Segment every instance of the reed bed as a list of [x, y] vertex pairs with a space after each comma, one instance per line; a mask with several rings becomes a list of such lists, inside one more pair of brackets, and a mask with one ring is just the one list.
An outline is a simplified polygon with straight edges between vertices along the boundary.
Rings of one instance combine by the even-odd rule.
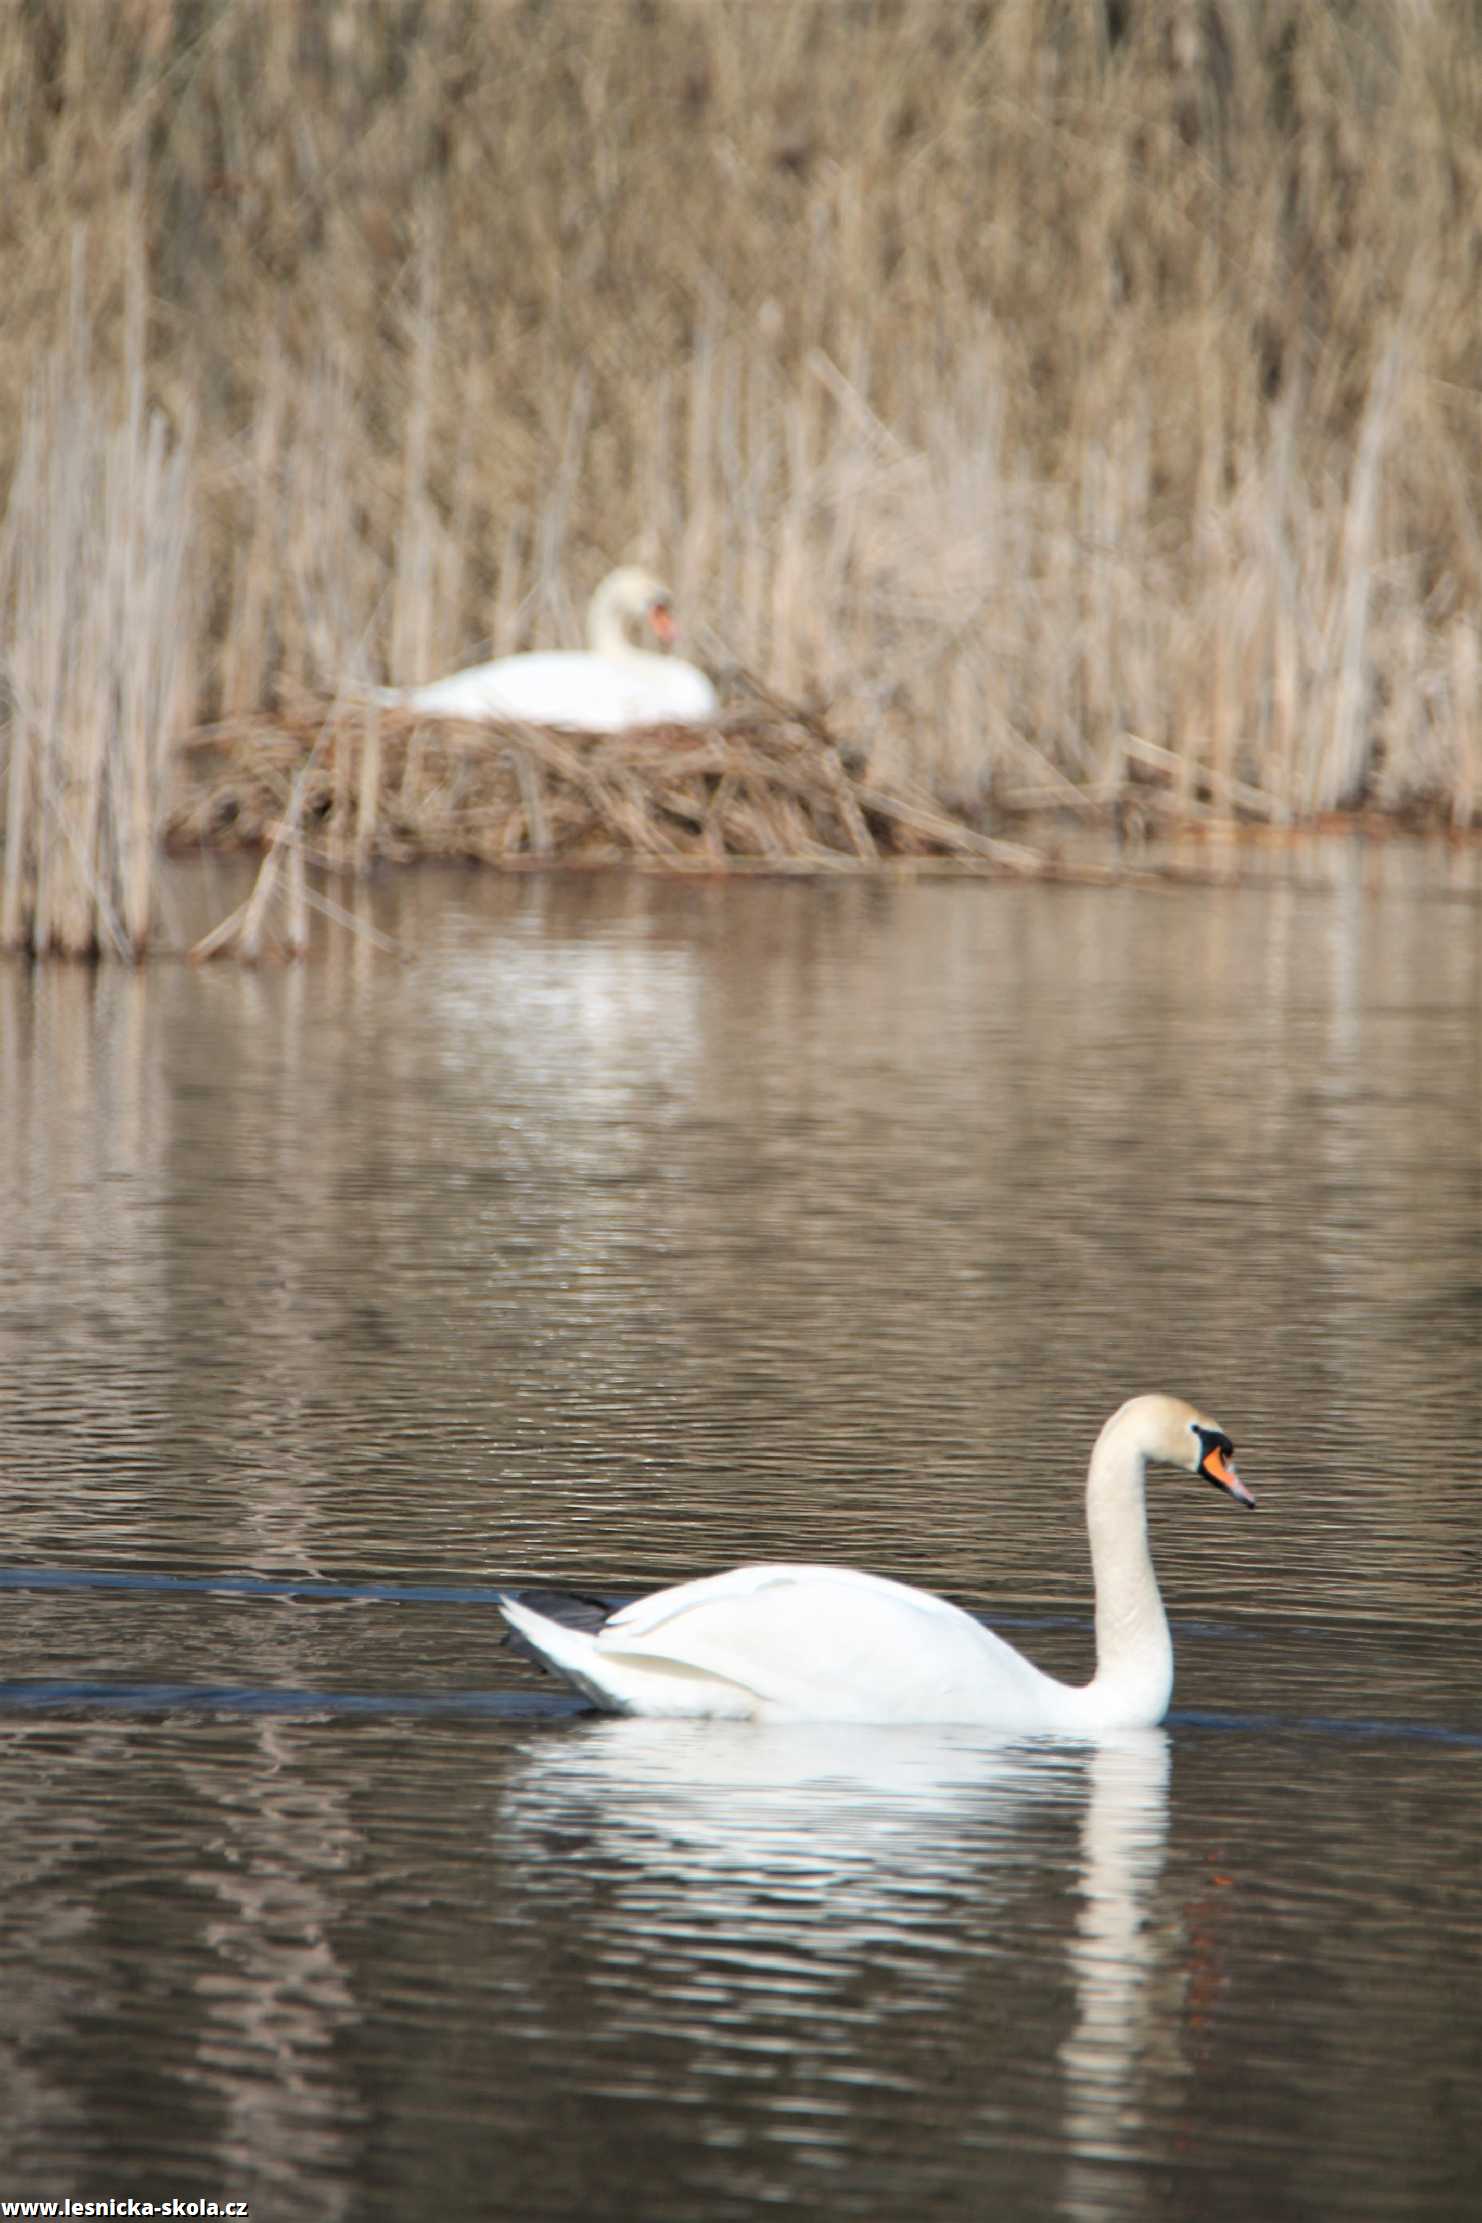
[[[635, 557], [668, 574], [701, 662], [759, 672], [782, 699], [817, 704], [876, 784], [921, 790], [976, 822], [1043, 807], [1115, 813], [1151, 773], [1170, 802], [1286, 823], [1356, 805], [1476, 822], [1482, 589], [1482, 34], [1473, 12], [1412, 0], [1174, 0], [1155, 8], [1085, 0], [741, 0], [327, 0], [313, 11], [227, 0], [18, 0], [0, 19], [0, 235], [8, 297], [0, 338], [0, 467], [12, 487], [40, 484], [34, 366], [66, 339], [69, 242], [85, 228], [90, 394], [107, 422], [158, 425], [196, 535], [165, 733], [373, 679], [416, 680], [485, 654], [576, 640], [584, 595], [612, 562]], [[65, 505], [11, 496], [10, 563], [67, 573], [68, 556], [17, 553]], [[142, 321], [126, 273], [145, 272]]]
[[122, 391], [116, 414], [100, 401], [90, 374], [81, 259], [74, 257], [70, 335], [37, 372], [25, 397], [19, 453], [0, 535], [0, 624], [8, 705], [4, 806], [5, 846], [0, 882], [0, 948], [77, 956], [140, 956], [156, 926], [158, 853], [172, 736], [178, 734], [193, 702], [189, 660], [190, 427], [170, 431], [146, 402], [143, 354], [144, 288], [137, 259], [130, 274]]

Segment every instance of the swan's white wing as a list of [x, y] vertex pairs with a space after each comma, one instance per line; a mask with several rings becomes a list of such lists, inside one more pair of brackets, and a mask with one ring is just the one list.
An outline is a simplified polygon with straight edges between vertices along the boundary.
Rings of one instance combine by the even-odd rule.
[[702, 720], [715, 714], [718, 702], [709, 680], [696, 668], [674, 659], [638, 654], [620, 658], [581, 652], [549, 651], [518, 655], [475, 666], [403, 693], [401, 702], [430, 714], [492, 720], [508, 718], [582, 731], [611, 732], [639, 725]]
[[950, 1622], [964, 1618], [958, 1609], [935, 1595], [860, 1570], [823, 1564], [782, 1562], [744, 1564], [713, 1576], [697, 1578], [632, 1601], [607, 1618], [601, 1633], [621, 1631], [630, 1636], [646, 1635], [703, 1607], [718, 1607], [768, 1591], [802, 1589], [815, 1594], [822, 1590], [850, 1595], [861, 1600], [881, 1600]]
[[[649, 715], [654, 721], [702, 722], [718, 715], [719, 703], [715, 688], [705, 673], [692, 664], [674, 658], [651, 658], [644, 676], [644, 693]], [[635, 715], [632, 723], [643, 722]]]
[[926, 1593], [851, 1569], [759, 1564], [683, 1585], [623, 1608], [594, 1639], [595, 1661], [705, 1677], [749, 1694], [755, 1712], [767, 1718], [884, 1722], [980, 1722], [1012, 1732], [1061, 1726], [1064, 1691], [1009, 1646], [959, 1609]]
[[589, 730], [610, 730], [621, 667], [616, 661], [580, 652], [552, 651], [513, 656], [474, 666], [408, 691], [403, 699], [412, 707], [437, 715], [487, 719], [512, 718]]

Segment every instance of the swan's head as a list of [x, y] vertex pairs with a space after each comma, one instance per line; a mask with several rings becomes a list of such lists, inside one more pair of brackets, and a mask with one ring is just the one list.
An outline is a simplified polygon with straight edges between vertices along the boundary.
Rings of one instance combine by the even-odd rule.
[[1186, 1401], [1165, 1394], [1136, 1397], [1123, 1406], [1107, 1426], [1134, 1434], [1146, 1460], [1165, 1463], [1200, 1476], [1251, 1510], [1257, 1502], [1235, 1470], [1232, 1441], [1223, 1429]]
[[676, 634], [672, 595], [666, 585], [642, 567], [629, 564], [610, 573], [596, 591], [591, 608], [590, 632], [595, 646], [599, 635], [614, 625], [626, 636], [652, 634], [664, 648], [672, 645]]

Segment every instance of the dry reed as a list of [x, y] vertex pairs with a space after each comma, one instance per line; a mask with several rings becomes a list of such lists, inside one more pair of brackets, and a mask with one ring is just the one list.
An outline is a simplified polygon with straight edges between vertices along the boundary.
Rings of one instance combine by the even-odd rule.
[[[1357, 802], [1473, 820], [1478, 804], [1482, 293], [1482, 36], [1469, 11], [1380, 0], [1176, 0], [1154, 9], [1082, 1], [468, 0], [407, 16], [392, 0], [328, 0], [314, 11], [166, 0], [22, 0], [0, 20], [0, 236], [7, 282], [0, 397], [59, 333], [56, 273], [77, 220], [89, 224], [94, 377], [133, 377], [123, 271], [138, 238], [149, 278], [148, 389], [168, 424], [199, 420], [193, 478], [204, 595], [180, 628], [201, 681], [197, 717], [256, 712], [282, 690], [423, 677], [480, 654], [575, 638], [583, 594], [612, 560], [635, 555], [669, 572], [701, 660], [759, 670], [783, 696], [823, 702], [877, 783], [928, 785], [947, 806], [1115, 808], [1150, 769], [1171, 808], [1233, 808], [1282, 822]], [[33, 419], [0, 400], [0, 466], [38, 473]], [[373, 813], [341, 787], [337, 863], [365, 862]], [[353, 770], [366, 804], [409, 773], [366, 752]]]
[[0, 630], [9, 697], [4, 866], [0, 882], [0, 948], [137, 957], [156, 926], [156, 860], [163, 813], [169, 738], [181, 731], [191, 698], [187, 641], [191, 606], [187, 580], [191, 438], [188, 423], [172, 435], [145, 400], [143, 275], [136, 257], [129, 271], [122, 408], [114, 417], [100, 400], [89, 362], [80, 252], [74, 262], [70, 334], [36, 375], [26, 398], [19, 454], [0, 540]]

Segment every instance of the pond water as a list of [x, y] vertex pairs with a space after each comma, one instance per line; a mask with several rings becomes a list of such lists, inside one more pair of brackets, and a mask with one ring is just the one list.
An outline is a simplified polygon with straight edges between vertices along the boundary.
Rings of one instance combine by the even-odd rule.
[[[0, 1753], [6, 1980], [0, 2003], [0, 2196], [244, 2200], [263, 2219], [901, 2217], [1455, 2217], [1482, 2200], [1482, 876], [1478, 856], [1386, 843], [1241, 858], [1222, 885], [1144, 888], [395, 875], [347, 899], [395, 948], [334, 928], [302, 967], [0, 970], [0, 1357], [4, 1378]], [[1091, 1642], [1081, 1484], [1095, 1429], [1125, 1394], [1154, 1386], [1194, 1396], [1233, 1434], [1258, 1513], [1166, 1474], [1151, 1487], [1153, 1546], [1174, 1626], [1178, 1680], [1168, 1728], [1098, 1744], [998, 1743], [978, 1732], [669, 1725], [599, 1719], [502, 1645], [492, 1588], [527, 1581], [625, 1594], [757, 1556], [842, 1560], [946, 1591], [1059, 1673], [1088, 1672]], [[178, 899], [227, 907], [219, 874]]]

